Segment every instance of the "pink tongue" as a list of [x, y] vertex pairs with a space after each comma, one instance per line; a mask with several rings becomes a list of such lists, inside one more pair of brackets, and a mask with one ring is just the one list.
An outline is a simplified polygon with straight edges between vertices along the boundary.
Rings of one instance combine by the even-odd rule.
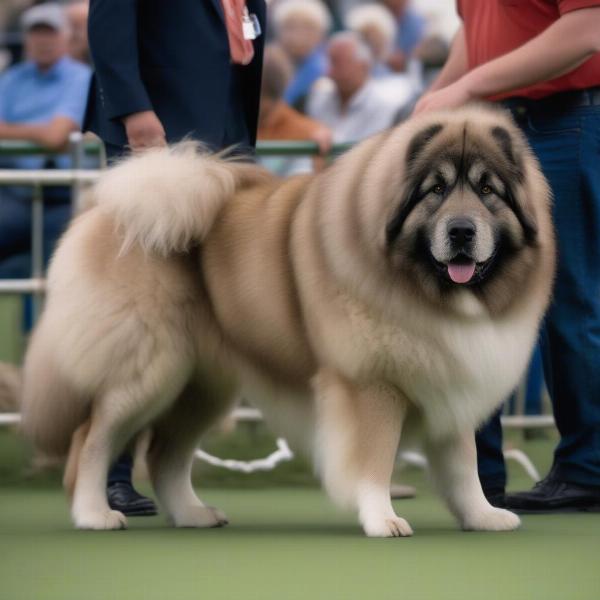
[[475, 262], [465, 264], [456, 264], [450, 263], [447, 265], [448, 269], [448, 273], [450, 277], [453, 282], [461, 284], [469, 282], [473, 276], [476, 267]]

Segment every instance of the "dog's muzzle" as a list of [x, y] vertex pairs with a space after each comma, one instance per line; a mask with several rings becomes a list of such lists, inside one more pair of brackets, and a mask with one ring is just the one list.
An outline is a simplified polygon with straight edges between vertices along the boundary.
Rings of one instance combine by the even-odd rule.
[[465, 218], [454, 218], [449, 221], [447, 225], [447, 234], [453, 251], [457, 253], [470, 253], [476, 234], [476, 228], [475, 224], [471, 219]]

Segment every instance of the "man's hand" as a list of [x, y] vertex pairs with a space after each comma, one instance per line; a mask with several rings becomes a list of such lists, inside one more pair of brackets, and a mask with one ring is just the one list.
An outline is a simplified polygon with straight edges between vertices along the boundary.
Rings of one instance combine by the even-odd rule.
[[327, 165], [327, 161], [326, 157], [329, 153], [333, 145], [333, 132], [328, 128], [324, 126], [316, 130], [311, 137], [312, 140], [316, 142], [319, 148], [319, 155], [312, 158], [314, 172], [321, 172]]
[[315, 131], [311, 137], [312, 140], [316, 142], [319, 148], [319, 153], [324, 156], [328, 154], [332, 148], [333, 142], [333, 136], [332, 132], [329, 128], [325, 127], [320, 127]]
[[479, 66], [455, 80], [455, 75], [466, 69], [466, 42], [462, 28], [450, 54], [456, 56], [456, 65], [446, 71], [445, 76], [433, 83], [433, 91], [425, 95], [417, 104], [414, 114], [441, 108], [453, 108], [470, 100], [490, 98], [503, 94], [509, 95], [526, 87], [554, 79], [575, 69], [600, 51], [600, 5], [567, 12], [538, 35], [515, 49]]
[[153, 147], [166, 146], [166, 135], [163, 126], [154, 111], [143, 111], [126, 116], [123, 120], [125, 127], [129, 146], [134, 151], [138, 151]]
[[425, 94], [417, 103], [414, 110], [413, 115], [416, 115], [433, 110], [441, 109], [456, 108], [474, 99], [474, 95], [470, 92], [467, 75], [455, 82], [441, 89]]

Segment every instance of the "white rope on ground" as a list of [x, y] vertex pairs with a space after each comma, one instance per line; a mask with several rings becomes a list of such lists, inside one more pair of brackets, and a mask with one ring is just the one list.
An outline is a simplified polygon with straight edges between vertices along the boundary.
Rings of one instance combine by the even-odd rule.
[[529, 475], [533, 481], [537, 483], [541, 478], [539, 473], [534, 465], [527, 455], [527, 454], [520, 450], [515, 448], [511, 449], [507, 449], [503, 452], [505, 459], [510, 459], [516, 461], [525, 471]]
[[399, 459], [404, 463], [410, 466], [424, 469], [427, 468], [427, 460], [425, 456], [421, 453], [416, 451], [403, 451], [399, 453]]
[[[294, 456], [285, 439], [278, 437], [276, 450], [265, 458], [248, 461], [243, 461], [232, 459], [221, 459], [210, 454], [201, 449], [196, 450], [195, 457], [213, 466], [221, 467], [233, 471], [247, 473], [272, 470], [279, 464], [292, 460]], [[503, 451], [506, 459], [516, 461], [535, 482], [540, 481], [540, 475], [533, 463], [523, 451], [514, 448]], [[259, 421], [263, 417], [258, 409], [241, 407], [235, 410], [233, 415], [236, 420], [243, 421]], [[427, 461], [423, 455], [417, 452], [408, 451], [400, 453], [400, 459], [409, 465], [426, 469]], [[0, 413], [0, 425], [10, 426], [20, 423], [21, 417], [19, 413]], [[523, 417], [524, 422], [522, 426], [529, 426], [528, 420], [533, 417]], [[551, 424], [546, 417], [540, 417], [547, 426]]]
[[241, 461], [233, 459], [223, 459], [214, 456], [200, 449], [196, 449], [195, 457], [213, 466], [222, 467], [232, 471], [247, 473], [251, 473], [259, 471], [267, 471], [272, 470], [280, 463], [289, 461], [295, 457], [284, 438], [277, 438], [277, 449], [265, 458], [248, 461]]
[[[541, 478], [539, 473], [534, 465], [525, 452], [515, 448], [503, 450], [504, 459], [509, 460], [513, 460], [519, 464], [524, 469], [527, 474], [534, 482], [538, 482]], [[426, 469], [428, 465], [428, 461], [424, 455], [415, 451], [407, 451], [399, 453], [399, 459], [406, 464], [417, 468]]]
[[[276, 442], [277, 448], [274, 452], [264, 458], [247, 461], [243, 461], [232, 459], [223, 459], [214, 456], [201, 449], [197, 449], [195, 453], [195, 457], [211, 465], [225, 468], [232, 471], [247, 473], [272, 470], [279, 464], [292, 460], [294, 456], [285, 439], [279, 437]], [[0, 413], [0, 425], [12, 425], [20, 423], [21, 417], [19, 413]], [[239, 409], [235, 412], [241, 411], [239, 420], [247, 420], [251, 421], [256, 420], [257, 414], [260, 419], [260, 413], [254, 409]]]

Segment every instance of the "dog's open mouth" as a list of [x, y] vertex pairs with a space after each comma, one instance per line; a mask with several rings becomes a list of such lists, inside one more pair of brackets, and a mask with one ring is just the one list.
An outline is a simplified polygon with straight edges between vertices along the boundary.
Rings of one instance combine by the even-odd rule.
[[455, 283], [460, 284], [465, 284], [472, 280], [477, 268], [477, 265], [475, 261], [465, 255], [459, 255], [446, 264], [448, 277]]
[[478, 263], [470, 256], [461, 253], [457, 255], [448, 262], [441, 262], [434, 259], [437, 267], [441, 274], [447, 279], [456, 284], [463, 285], [476, 283], [481, 281], [493, 259], [494, 255], [484, 262]]

